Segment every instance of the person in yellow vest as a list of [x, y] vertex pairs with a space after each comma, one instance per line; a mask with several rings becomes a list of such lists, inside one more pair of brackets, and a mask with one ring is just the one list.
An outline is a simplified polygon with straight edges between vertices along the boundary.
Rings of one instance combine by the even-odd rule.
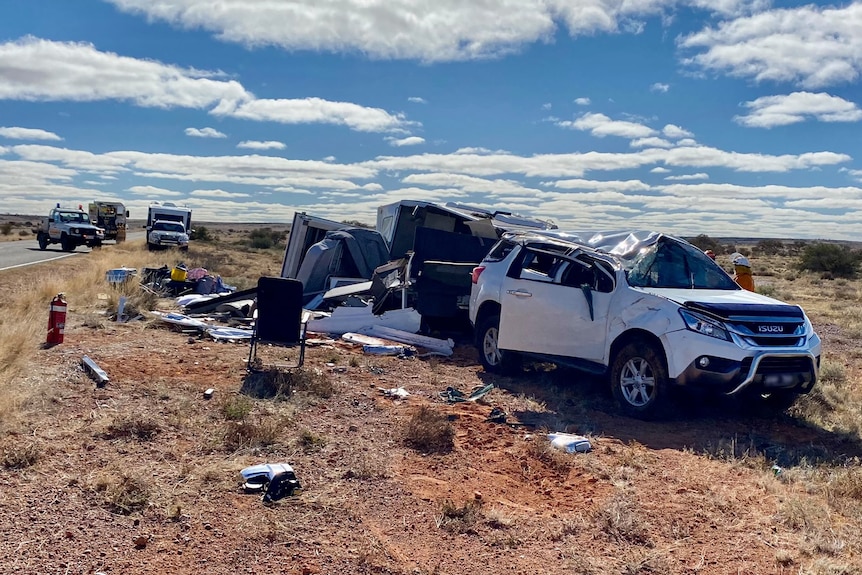
[[751, 266], [748, 259], [738, 252], [731, 255], [731, 260], [734, 266], [734, 272], [733, 279], [739, 286], [749, 291], [755, 292], [755, 285], [752, 274]]

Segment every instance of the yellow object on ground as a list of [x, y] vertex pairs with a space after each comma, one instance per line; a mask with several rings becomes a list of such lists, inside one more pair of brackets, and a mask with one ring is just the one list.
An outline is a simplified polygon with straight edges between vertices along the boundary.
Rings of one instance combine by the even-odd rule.
[[173, 268], [171, 272], [171, 280], [179, 282], [185, 282], [187, 278], [187, 268], [180, 266]]

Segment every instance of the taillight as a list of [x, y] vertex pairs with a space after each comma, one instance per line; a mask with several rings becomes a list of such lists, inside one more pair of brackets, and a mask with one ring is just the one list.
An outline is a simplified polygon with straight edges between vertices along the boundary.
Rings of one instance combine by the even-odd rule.
[[486, 269], [485, 266], [478, 266], [473, 268], [471, 275], [471, 280], [473, 284], [477, 284], [479, 277], [484, 270]]

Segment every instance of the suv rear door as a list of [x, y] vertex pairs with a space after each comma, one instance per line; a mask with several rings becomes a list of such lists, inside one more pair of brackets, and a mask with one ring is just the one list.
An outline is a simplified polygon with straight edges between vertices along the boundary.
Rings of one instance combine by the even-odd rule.
[[525, 246], [514, 260], [502, 284], [499, 347], [504, 349], [546, 355], [581, 359], [604, 364], [608, 318], [614, 286], [613, 273], [602, 263], [578, 252], [567, 255], [557, 246]]

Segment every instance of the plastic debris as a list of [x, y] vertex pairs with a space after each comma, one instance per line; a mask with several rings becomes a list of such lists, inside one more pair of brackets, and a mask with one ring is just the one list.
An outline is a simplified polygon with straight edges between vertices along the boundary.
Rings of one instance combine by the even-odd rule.
[[554, 448], [559, 449], [568, 453], [585, 453], [593, 450], [590, 441], [585, 437], [566, 433], [559, 432], [548, 434], [548, 438], [551, 440], [551, 444]]
[[300, 493], [302, 488], [291, 466], [285, 462], [275, 464], [263, 464], [247, 467], [240, 472], [245, 481], [243, 488], [247, 493], [262, 492], [262, 502], [267, 503]]
[[493, 383], [487, 385], [474, 388], [468, 396], [459, 390], [450, 386], [444, 392], [440, 392], [440, 397], [451, 403], [462, 402], [474, 402], [482, 398], [490, 392], [494, 387]]
[[377, 388], [382, 392], [384, 396], [394, 399], [405, 399], [411, 395], [407, 390], [402, 387], [396, 388], [389, 388], [391, 389]]
[[508, 414], [502, 409], [498, 407], [494, 407], [491, 411], [486, 421], [487, 422], [505, 424], [507, 421]]

